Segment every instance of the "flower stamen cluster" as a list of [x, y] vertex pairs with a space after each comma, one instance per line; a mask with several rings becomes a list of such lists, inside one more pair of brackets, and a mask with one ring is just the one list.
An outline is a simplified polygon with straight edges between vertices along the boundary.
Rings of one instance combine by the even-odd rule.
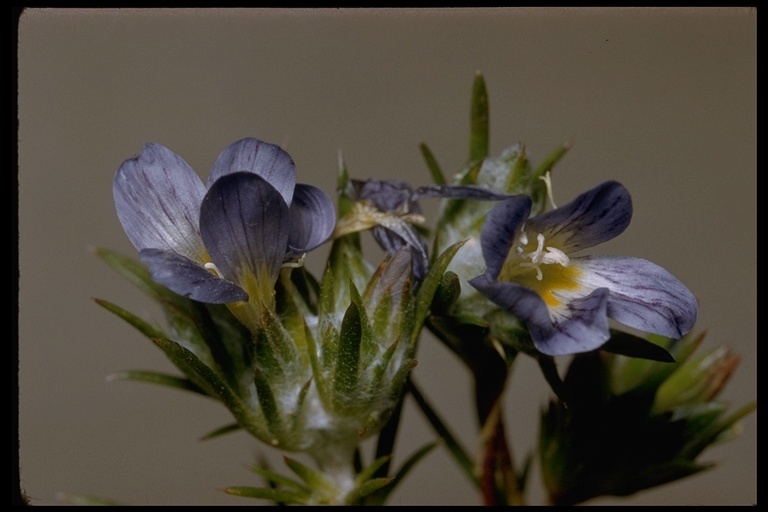
[[518, 241], [513, 251], [510, 251], [509, 255], [503, 266], [501, 274], [502, 278], [507, 279], [515, 273], [515, 269], [519, 267], [535, 269], [537, 281], [542, 281], [543, 277], [543, 272], [540, 265], [558, 264], [564, 267], [568, 267], [571, 259], [561, 250], [555, 247], [544, 245], [545, 241], [545, 236], [539, 232], [537, 235], [537, 246], [535, 250], [530, 252], [525, 252], [525, 248], [528, 244], [529, 240], [525, 231], [521, 231]]

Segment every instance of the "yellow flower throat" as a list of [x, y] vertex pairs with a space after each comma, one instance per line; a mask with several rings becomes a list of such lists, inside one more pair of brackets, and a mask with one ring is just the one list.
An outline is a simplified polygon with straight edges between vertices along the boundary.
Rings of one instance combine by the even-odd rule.
[[570, 258], [560, 249], [545, 244], [545, 236], [539, 232], [536, 237], [536, 248], [528, 247], [531, 241], [525, 231], [521, 231], [520, 235], [511, 249], [502, 267], [498, 280], [515, 282], [532, 289], [538, 293], [549, 307], [556, 307], [562, 303], [557, 296], [559, 290], [572, 290], [580, 287], [575, 278], [582, 272], [577, 267], [570, 265]]

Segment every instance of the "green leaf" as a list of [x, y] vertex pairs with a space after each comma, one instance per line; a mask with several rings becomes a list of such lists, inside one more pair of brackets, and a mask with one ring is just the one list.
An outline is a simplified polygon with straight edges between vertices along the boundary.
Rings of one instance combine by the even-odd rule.
[[[403, 481], [412, 468], [425, 456], [435, 448], [440, 443], [434, 442], [424, 446], [409, 457], [386, 485], [382, 487], [375, 492], [367, 496], [364, 502], [365, 505], [384, 505], [386, 501], [392, 493], [397, 487], [399, 483]], [[385, 456], [380, 459], [386, 459]]]
[[563, 382], [559, 374], [555, 361], [553, 357], [542, 354], [536, 358], [543, 375], [555, 395], [562, 402], [567, 402], [566, 395], [566, 390]]
[[[638, 470], [630, 479], [614, 481], [614, 485], [611, 489], [613, 495], [624, 496], [628, 496], [643, 490], [662, 485], [668, 483], [693, 475], [711, 467], [709, 464], [699, 464], [686, 459], [676, 459], [669, 462], [661, 464], [647, 466]], [[603, 494], [598, 492], [595, 496]]]
[[532, 453], [529, 453], [524, 460], [523, 467], [519, 474], [519, 477], [517, 482], [517, 486], [521, 493], [525, 491], [528, 479], [533, 463], [534, 458]]
[[337, 406], [343, 407], [350, 397], [354, 397], [359, 375], [360, 348], [362, 332], [361, 320], [358, 307], [354, 301], [349, 306], [344, 316], [340, 333], [338, 355], [334, 375], [334, 399]]
[[726, 418], [718, 423], [714, 421], [707, 427], [698, 432], [696, 436], [688, 442], [680, 452], [681, 456], [692, 459], [699, 455], [704, 449], [718, 441], [721, 434], [731, 428], [747, 415], [756, 410], [756, 403], [752, 402], [742, 407]]
[[391, 344], [383, 354], [382, 354], [367, 368], [366, 373], [369, 377], [369, 381], [367, 385], [367, 394], [370, 396], [376, 396], [382, 389], [384, 376], [386, 375], [386, 371], [399, 344], [399, 338]]
[[205, 396], [209, 396], [204, 390], [188, 379], [153, 371], [145, 371], [132, 370], [119, 372], [112, 374], [107, 377], [107, 381], [118, 380], [127, 380], [144, 382], [157, 384], [195, 393], [201, 394]]
[[257, 397], [266, 421], [269, 431], [276, 437], [270, 440], [270, 444], [277, 446], [284, 433], [284, 427], [279, 408], [275, 399], [274, 394], [268, 380], [264, 376], [260, 370], [256, 369], [254, 373], [254, 382], [256, 387]]
[[391, 294], [382, 294], [375, 306], [374, 310], [371, 315], [372, 324], [371, 326], [372, 332], [384, 334], [391, 331], [393, 319], [394, 319], [397, 312], [393, 311], [393, 305], [394, 299]]
[[[197, 302], [189, 301], [190, 319], [196, 330], [189, 336], [185, 336], [184, 340], [191, 340], [195, 335], [199, 335], [207, 348], [206, 355], [210, 354], [220, 373], [227, 381], [229, 386], [235, 389], [239, 388], [238, 376], [243, 368], [239, 363], [246, 359], [244, 356], [243, 347], [250, 344], [241, 333], [228, 345], [223, 334], [219, 329], [212, 314], [219, 306], [218, 314], [222, 315], [220, 309], [227, 309], [222, 305], [208, 305]], [[243, 326], [229, 313], [229, 325]]]
[[[482, 160], [481, 160], [469, 165], [462, 175], [459, 181], [460, 185], [476, 185], [478, 181], [478, 177], [481, 169], [482, 169]], [[468, 202], [465, 199], [450, 200], [446, 205], [443, 216], [451, 219], [457, 217], [459, 209]]]
[[288, 414], [288, 418], [290, 422], [290, 431], [295, 433], [298, 432], [304, 432], [307, 427], [307, 423], [312, 421], [314, 418], [307, 418], [307, 416], [304, 412], [305, 402], [307, 398], [310, 387], [312, 383], [312, 378], [309, 378], [301, 387], [298, 394], [295, 405]]
[[318, 356], [318, 347], [313, 335], [309, 327], [305, 325], [305, 338], [307, 341], [307, 350], [312, 371], [314, 381], [321, 399], [326, 399], [329, 395], [329, 390], [323, 367]]
[[531, 177], [533, 181], [545, 176], [546, 172], [551, 170], [567, 152], [570, 148], [568, 144], [564, 144], [547, 157], [533, 172]]
[[96, 303], [123, 319], [138, 330], [147, 337], [151, 339], [158, 338], [163, 338], [167, 335], [162, 331], [156, 328], [144, 320], [129, 312], [123, 308], [112, 303], [101, 299], [94, 299]]
[[234, 486], [223, 489], [224, 493], [243, 497], [261, 499], [273, 501], [277, 504], [289, 503], [304, 504], [308, 501], [309, 496], [303, 493], [284, 489], [262, 488], [239, 486]]
[[409, 342], [409, 347], [414, 347], [419, 337], [424, 321], [429, 313], [435, 294], [442, 281], [443, 276], [450, 262], [458, 250], [464, 245], [465, 241], [460, 241], [450, 246], [438, 256], [432, 264], [417, 293], [416, 300], [415, 320]]
[[715, 396], [721, 389], [728, 377], [735, 368], [738, 360], [728, 347], [721, 346], [690, 358], [677, 368], [659, 387], [656, 394], [655, 406], [659, 409], [670, 409], [677, 405], [700, 402], [708, 400]]
[[517, 150], [508, 155], [504, 160], [507, 166], [511, 167], [506, 180], [504, 191], [508, 193], [519, 193], [522, 191], [530, 191], [531, 172], [529, 159], [527, 157], [525, 146], [520, 145]]
[[317, 492], [324, 493], [331, 495], [335, 494], [336, 490], [336, 486], [332, 479], [331, 479], [322, 472], [305, 465], [297, 460], [285, 456], [284, 460], [287, 466], [306, 483], [309, 488]]
[[302, 303], [306, 305], [311, 315], [318, 315], [319, 309], [320, 285], [315, 277], [304, 267], [295, 269], [290, 273], [291, 281], [298, 295], [303, 299]]
[[[195, 352], [207, 362], [212, 358], [224, 366], [226, 376], [233, 372], [226, 371], [227, 363], [226, 352], [222, 352], [220, 345], [222, 344], [220, 334], [211, 323], [211, 316], [220, 329], [224, 326], [239, 326], [239, 322], [227, 311], [226, 321], [222, 322], [223, 316], [221, 309], [227, 310], [224, 306], [208, 305], [206, 306], [179, 295], [152, 280], [150, 273], [144, 264], [137, 260], [106, 249], [95, 249], [95, 254], [120, 274], [157, 302], [163, 308], [172, 336], [165, 334], [161, 336], [185, 340], [186, 345], [194, 348]], [[234, 359], [243, 360], [243, 353], [238, 353]], [[225, 327], [229, 332], [233, 327]]]
[[150, 273], [146, 266], [138, 260], [123, 255], [117, 252], [111, 250], [100, 248], [94, 248], [93, 251], [100, 259], [147, 294], [154, 298], [168, 300], [172, 302], [176, 300], [185, 300], [185, 299], [152, 280]]
[[389, 484], [392, 480], [392, 478], [386, 477], [376, 478], [368, 480], [354, 488], [349, 492], [345, 498], [345, 503], [348, 505], [352, 505], [357, 504], [359, 500]]
[[328, 268], [325, 273], [321, 287], [321, 322], [327, 321], [328, 317], [333, 318], [347, 306], [350, 300], [349, 284], [350, 280], [358, 290], [365, 289], [371, 278], [373, 272], [369, 263], [363, 258], [359, 233], [353, 233], [344, 236], [333, 242], [328, 260]]
[[291, 488], [302, 493], [309, 495], [310, 489], [296, 481], [292, 479], [279, 474], [269, 469], [262, 466], [252, 466], [251, 470], [258, 475], [266, 479], [268, 483], [274, 487], [281, 485]]
[[425, 143], [421, 143], [420, 146], [421, 151], [431, 175], [434, 183], [438, 185], [442, 185], [447, 184], [445, 177], [436, 159], [431, 151]]
[[389, 394], [390, 399], [394, 401], [400, 400], [403, 387], [406, 383], [412, 369], [417, 366], [417, 361], [413, 359], [408, 359], [403, 361], [393, 377], [390, 385]]
[[[350, 285], [350, 292], [351, 301], [355, 304], [358, 313], [360, 328], [360, 340], [358, 350], [359, 353], [357, 357], [358, 362], [358, 366], [366, 364], [381, 351], [377, 339], [384, 331], [374, 331], [364, 303], [363, 299], [358, 290], [354, 285]], [[340, 335], [343, 336], [343, 328]]]
[[162, 349], [175, 365], [197, 385], [206, 391], [210, 395], [218, 397], [233, 414], [238, 421], [244, 428], [257, 437], [268, 443], [271, 439], [270, 434], [264, 427], [262, 418], [258, 416], [241, 400], [215, 371], [206, 365], [189, 350], [175, 342], [164, 338], [159, 338], [151, 340]]
[[482, 75], [478, 72], [473, 83], [471, 106], [471, 124], [470, 135], [469, 162], [475, 162], [480, 161], [487, 157], [489, 152], [489, 113], [487, 89]]
[[[276, 303], [277, 315], [280, 319], [283, 326], [292, 340], [294, 345], [298, 347], [304, 347], [304, 331], [305, 319], [312, 315], [307, 304], [291, 278], [294, 273], [298, 274], [302, 273], [290, 268], [285, 268], [281, 270], [276, 287]], [[304, 293], [308, 293], [308, 289], [304, 287]]]
[[613, 353], [635, 358], [647, 359], [666, 363], [675, 362], [673, 356], [664, 348], [643, 338], [625, 332], [613, 331], [610, 338], [600, 349]]
[[202, 441], [208, 440], [219, 437], [223, 435], [237, 431], [242, 430], [242, 426], [236, 423], [226, 425], [214, 430], [203, 436], [199, 439]]
[[694, 336], [691, 332], [679, 340], [676, 340], [655, 335], [650, 335], [649, 338], [652, 341], [657, 342], [663, 346], [668, 346], [670, 351], [678, 362], [683, 365], [702, 343], [706, 335], [706, 331]]
[[293, 338], [290, 333], [286, 331], [278, 317], [266, 307], [262, 309], [264, 321], [262, 323], [262, 327], [263, 339], [267, 340], [270, 348], [274, 353], [274, 355], [282, 366], [283, 373], [288, 374], [298, 370], [297, 366], [300, 366], [300, 355]]
[[372, 478], [381, 467], [385, 464], [391, 459], [391, 455], [386, 455], [376, 459], [368, 466], [358, 473], [355, 480], [355, 484], [359, 485]]
[[454, 272], [448, 271], [443, 274], [433, 297], [432, 309], [441, 312], [446, 312], [460, 296], [461, 290], [460, 278]]

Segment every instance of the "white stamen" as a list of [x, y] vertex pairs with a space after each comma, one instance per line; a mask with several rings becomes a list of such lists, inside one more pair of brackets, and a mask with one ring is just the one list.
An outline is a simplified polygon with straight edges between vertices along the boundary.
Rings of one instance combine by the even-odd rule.
[[224, 279], [223, 275], [221, 273], [215, 264], [211, 262], [209, 262], [204, 264], [204, 268], [205, 268], [211, 271], [218, 277]]
[[[558, 264], [564, 267], [569, 266], [570, 260], [568, 256], [560, 249], [553, 247], [544, 245], [545, 239], [544, 235], [540, 233], [537, 236], [537, 248], [532, 252], [523, 255], [521, 246], [517, 246], [517, 252], [524, 258], [530, 258], [530, 261], [519, 262], [519, 266], [533, 268], [537, 271], [537, 280], [541, 281], [543, 278], [543, 273], [540, 266], [546, 264]], [[521, 245], [525, 245], [528, 239], [524, 232], [519, 239]]]
[[534, 264], [540, 264], [542, 257], [542, 252], [544, 247], [544, 243], [545, 237], [540, 232], [537, 236], [537, 248], [533, 253], [529, 255], [531, 259]]
[[303, 266], [306, 255], [304, 252], [298, 260], [294, 261], [289, 261], [283, 262], [281, 269], [282, 268], [298, 268]]
[[521, 230], [521, 232], [519, 236], [519, 241], [516, 247], [516, 251], [519, 255], [523, 253], [523, 249], [522, 247], [528, 244], [528, 238], [526, 232]]
[[546, 251], [542, 259], [541, 263], [545, 264], [549, 264], [556, 263], [562, 266], [567, 267], [570, 261], [569, 257], [560, 249], [549, 246], [547, 246]]

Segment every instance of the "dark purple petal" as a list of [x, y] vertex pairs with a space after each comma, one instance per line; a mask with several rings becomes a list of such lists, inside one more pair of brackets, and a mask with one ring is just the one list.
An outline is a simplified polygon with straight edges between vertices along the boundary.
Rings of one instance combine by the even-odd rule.
[[583, 271], [578, 279], [583, 285], [592, 288], [602, 287], [610, 289], [608, 303], [608, 316], [623, 324], [643, 331], [673, 338], [680, 338], [692, 328], [696, 320], [698, 308], [696, 300], [689, 289], [662, 267], [643, 259], [611, 256], [591, 256], [572, 259], [572, 264], [578, 265]]
[[608, 181], [579, 196], [570, 203], [530, 219], [526, 226], [528, 234], [543, 233], [549, 245], [553, 245], [567, 253], [594, 246], [616, 237], [626, 229], [630, 222], [632, 214], [631, 198], [627, 190], [618, 182]]
[[294, 192], [293, 201], [290, 206], [291, 227], [288, 244], [291, 256], [299, 256], [316, 248], [328, 239], [334, 230], [336, 219], [336, 214], [334, 205], [330, 198], [321, 190], [311, 185], [297, 184]]
[[491, 279], [495, 280], [499, 274], [518, 233], [519, 228], [529, 216], [532, 203], [529, 196], [518, 195], [510, 197], [497, 203], [488, 213], [481, 230], [481, 246], [488, 273]]
[[610, 337], [607, 309], [609, 298], [609, 291], [604, 288], [595, 290], [587, 296], [570, 301], [567, 305], [567, 315], [562, 317], [556, 316], [553, 325], [553, 332], [550, 336], [543, 338], [538, 338], [532, 334], [534, 344], [538, 350], [547, 355], [565, 355], [591, 351], [596, 349], [603, 345]]
[[428, 263], [427, 246], [423, 238], [412, 225], [404, 220], [397, 218], [399, 214], [421, 213], [421, 209], [409, 184], [399, 180], [383, 180], [369, 179], [365, 181], [353, 180], [356, 199], [360, 201], [365, 200], [369, 201], [379, 210], [392, 214], [388, 219], [377, 226], [371, 227], [371, 234], [377, 242], [388, 254], [392, 255], [405, 246], [412, 247], [413, 266], [414, 276], [418, 282], [425, 276]]
[[423, 197], [461, 199], [486, 200], [502, 200], [511, 197], [509, 194], [503, 193], [486, 187], [469, 185], [430, 185], [417, 188], [412, 197], [415, 201]]
[[278, 146], [251, 138], [246, 138], [233, 143], [222, 151], [215, 162], [207, 183], [208, 188], [222, 176], [238, 172], [248, 172], [257, 174], [269, 182], [280, 194], [287, 205], [291, 205], [294, 187], [296, 183], [296, 173], [294, 163], [290, 156]]
[[139, 155], [123, 162], [116, 173], [113, 184], [113, 193], [118, 217], [129, 239], [139, 251], [146, 248], [171, 250], [196, 261], [203, 261], [205, 252], [200, 238], [198, 224], [200, 204], [205, 193], [205, 187], [196, 173], [184, 160], [160, 144], [145, 144]]
[[237, 285], [216, 276], [199, 264], [174, 252], [155, 249], [145, 249], [140, 252], [141, 260], [149, 267], [153, 280], [165, 286], [177, 294], [188, 297], [199, 302], [221, 304], [248, 300], [248, 294]]
[[201, 235], [212, 261], [224, 277], [240, 284], [250, 293], [248, 286], [256, 283], [242, 283], [245, 279], [270, 280], [270, 283], [259, 282], [267, 287], [274, 285], [286, 253], [289, 233], [290, 220], [288, 207], [282, 197], [272, 185], [256, 174], [242, 172], [224, 176], [214, 182], [203, 200], [200, 219]]
[[412, 198], [413, 191], [408, 183], [398, 180], [383, 180], [369, 179], [365, 181], [352, 180], [357, 200], [368, 200], [379, 209], [386, 212], [389, 211], [402, 210], [405, 212], [419, 212], [420, 210], [418, 206]]
[[469, 280], [469, 283], [486, 297], [503, 309], [511, 313], [516, 317], [527, 324], [528, 329], [533, 339], [545, 339], [553, 334], [553, 326], [548, 309], [542, 298], [533, 290], [513, 282], [503, 281], [496, 281], [487, 273]]
[[610, 338], [606, 309], [609, 293], [607, 289], [594, 290], [590, 295], [572, 301], [567, 304], [567, 316], [551, 316], [548, 308], [543, 300], [534, 290], [512, 282], [499, 282], [490, 280], [487, 275], [470, 279], [470, 284], [493, 302], [525, 323], [537, 350], [548, 355], [563, 355], [589, 351], [598, 348]]
[[416, 230], [406, 223], [398, 224], [396, 231], [382, 226], [374, 226], [371, 231], [373, 236], [378, 243], [388, 254], [393, 255], [404, 247], [409, 247], [411, 250], [414, 277], [417, 281], [421, 281], [426, 275], [428, 264], [428, 260], [427, 247], [426, 243]]

